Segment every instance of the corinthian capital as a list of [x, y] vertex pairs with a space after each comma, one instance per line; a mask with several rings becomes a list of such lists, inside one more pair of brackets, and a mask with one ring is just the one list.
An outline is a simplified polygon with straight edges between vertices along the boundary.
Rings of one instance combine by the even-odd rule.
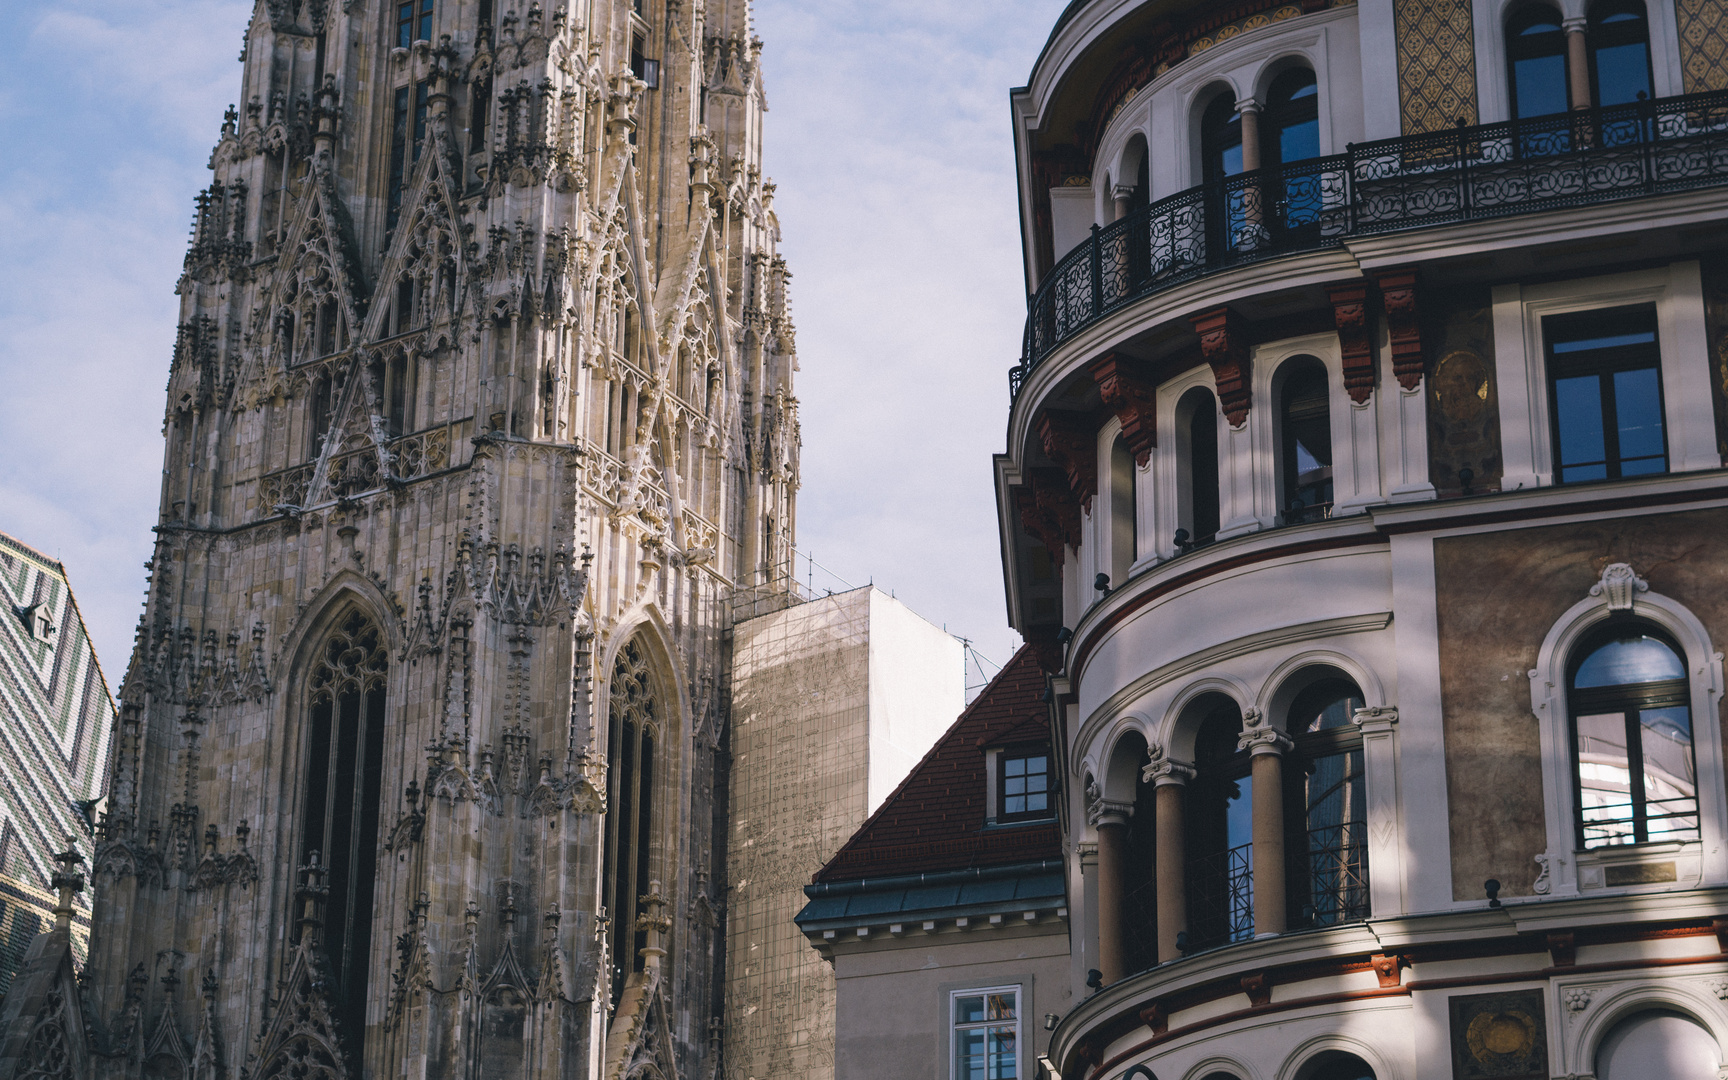
[[1170, 784], [1183, 785], [1195, 776], [1196, 770], [1192, 765], [1169, 757], [1162, 745], [1155, 745], [1148, 748], [1148, 762], [1142, 769], [1142, 780], [1160, 785]]

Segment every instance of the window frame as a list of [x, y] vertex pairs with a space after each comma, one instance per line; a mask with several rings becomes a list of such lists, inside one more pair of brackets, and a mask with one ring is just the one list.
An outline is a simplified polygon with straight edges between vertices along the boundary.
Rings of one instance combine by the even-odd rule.
[[962, 1025], [956, 1017], [957, 1001], [961, 997], [986, 996], [993, 994], [1010, 993], [1014, 995], [1014, 1077], [1006, 1080], [1019, 1080], [1023, 1071], [1025, 1048], [1025, 1001], [1024, 984], [1015, 983], [999, 985], [952, 989], [947, 992], [946, 1027], [948, 1035], [947, 1074], [950, 1080], [961, 1080], [958, 1065], [958, 1035], [961, 1031], [982, 1030], [1006, 1026], [1002, 1021], [981, 1021]]
[[[1504, 467], [1502, 490], [1531, 489], [1555, 485], [1554, 447], [1543, 322], [1547, 316], [1653, 303], [1656, 310], [1658, 360], [1669, 476], [1720, 467], [1709, 368], [1704, 361], [1709, 349], [1700, 267], [1696, 260], [1683, 260], [1653, 269], [1525, 286], [1515, 283], [1493, 286], [1491, 294], [1495, 370]], [[1663, 477], [1655, 474], [1619, 482], [1661, 481]]]
[[[1053, 758], [1049, 745], [1044, 743], [1023, 743], [994, 749], [992, 755], [994, 760], [991, 772], [994, 789], [991, 801], [992, 821], [997, 824], [1014, 824], [1053, 820], [1056, 816]], [[1006, 767], [1009, 760], [1019, 760], [1040, 756], [1045, 759], [1046, 786], [1045, 790], [1046, 806], [1042, 811], [1027, 811], [1011, 815], [1006, 810]]]
[[[1716, 723], [1698, 718], [1717, 716], [1724, 686], [1722, 657], [1705, 626], [1685, 606], [1654, 591], [1641, 581], [1612, 589], [1606, 581], [1566, 611], [1550, 628], [1529, 671], [1532, 711], [1538, 720], [1547, 849], [1537, 857], [1543, 868], [1533, 890], [1538, 897], [1559, 898], [1598, 893], [1605, 888], [1680, 888], [1728, 883], [1728, 853], [1722, 849], [1728, 836], [1728, 773], [1724, 769], [1722, 732]], [[1579, 849], [1576, 822], [1578, 814], [1569, 667], [1578, 649], [1609, 620], [1625, 613], [1666, 636], [1687, 667], [1687, 701], [1692, 719], [1699, 838]], [[1643, 886], [1607, 885], [1606, 870], [1616, 865], [1646, 862], [1657, 856], [1676, 863], [1677, 881]], [[1605, 577], [1622, 568], [1617, 563], [1606, 570]]]
[[[1657, 408], [1662, 430], [1661, 470], [1654, 472], [1629, 474], [1634, 478], [1668, 475], [1672, 463], [1660, 340], [1654, 304], [1609, 307], [1547, 316], [1542, 319], [1545, 378], [1548, 393], [1549, 433], [1555, 485], [1600, 482], [1629, 478], [1622, 470], [1628, 459], [1621, 453], [1617, 401], [1613, 388], [1613, 375], [1642, 370], [1654, 370], [1657, 378]], [[1567, 466], [1561, 459], [1561, 413], [1558, 394], [1561, 378], [1580, 378], [1591, 376], [1598, 378], [1602, 428], [1604, 477], [1570, 480], [1563, 477], [1566, 468], [1584, 468], [1596, 462]], [[1655, 341], [1593, 349], [1575, 359], [1557, 356], [1551, 326], [1557, 319], [1605, 317], [1614, 312], [1641, 312], [1647, 308]], [[1631, 460], [1649, 460], [1653, 455], [1642, 455]]]

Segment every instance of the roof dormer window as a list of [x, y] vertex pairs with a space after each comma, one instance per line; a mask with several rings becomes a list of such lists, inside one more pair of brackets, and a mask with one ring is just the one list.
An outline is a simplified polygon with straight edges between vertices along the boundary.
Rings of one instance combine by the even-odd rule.
[[995, 821], [1012, 822], [1047, 818], [1051, 816], [1049, 755], [1046, 747], [1001, 750], [997, 755], [997, 792]]

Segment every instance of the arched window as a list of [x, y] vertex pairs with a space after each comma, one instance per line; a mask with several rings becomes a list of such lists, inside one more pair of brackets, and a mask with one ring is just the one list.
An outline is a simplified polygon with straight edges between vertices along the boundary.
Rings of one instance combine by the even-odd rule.
[[1220, 528], [1219, 473], [1217, 438], [1217, 407], [1212, 392], [1196, 386], [1179, 399], [1176, 410], [1178, 527], [1174, 542], [1179, 553], [1210, 543]]
[[1641, 622], [1612, 619], [1581, 642], [1568, 667], [1568, 695], [1574, 742], [1578, 807], [1577, 842], [1581, 849], [1657, 841], [1696, 840], [1699, 836], [1699, 809], [1686, 667], [1677, 646], [1662, 631]]
[[639, 898], [651, 891], [656, 752], [661, 720], [645, 649], [639, 639], [632, 639], [620, 650], [613, 668], [609, 695], [608, 788], [604, 866], [604, 884], [610, 922], [610, 953], [613, 963], [612, 1000], [618, 1002], [628, 972], [641, 970], [645, 935], [635, 929]]
[[1210, 182], [1243, 172], [1242, 135], [1241, 117], [1236, 108], [1233, 94], [1227, 90], [1214, 97], [1202, 114], [1201, 127], [1202, 180]]
[[1249, 754], [1237, 748], [1242, 729], [1241, 713], [1235, 702], [1221, 695], [1208, 695], [1188, 707], [1203, 714], [1194, 745], [1196, 774], [1186, 789], [1188, 908], [1188, 948], [1195, 951], [1253, 937], [1252, 828], [1252, 795]]
[[1298, 1080], [1377, 1080], [1372, 1068], [1358, 1056], [1342, 1051], [1333, 1050], [1323, 1052], [1307, 1063], [1296, 1074]]
[[322, 302], [317, 309], [318, 356], [334, 354], [338, 349], [338, 305], [333, 297]]
[[[1271, 168], [1319, 157], [1318, 88], [1314, 71], [1296, 67], [1278, 76], [1270, 86], [1260, 124], [1261, 166]], [[1319, 174], [1280, 172], [1265, 194], [1269, 202], [1267, 221], [1287, 233], [1293, 230], [1308, 231], [1318, 228], [1324, 202]]]
[[1330, 516], [1333, 499], [1333, 480], [1328, 378], [1324, 364], [1310, 356], [1288, 361], [1280, 372], [1279, 425], [1281, 496], [1285, 525], [1321, 520]]
[[320, 377], [313, 382], [309, 396], [308, 409], [308, 441], [307, 458], [314, 458], [320, 453], [324, 439], [329, 430], [331, 422], [331, 386], [328, 377]]
[[1318, 111], [1318, 90], [1315, 72], [1306, 68], [1294, 68], [1283, 73], [1274, 80], [1269, 89], [1261, 123], [1262, 164], [1267, 167], [1318, 157], [1320, 153]]
[[414, 429], [414, 391], [410, 361], [405, 354], [397, 353], [390, 361], [384, 390], [387, 408], [387, 420], [391, 435], [402, 435]]
[[345, 614], [316, 650], [307, 683], [308, 717], [301, 800], [300, 865], [309, 864], [316, 852], [328, 871], [322, 940], [333, 1008], [349, 1061], [359, 1063], [364, 1040], [377, 854], [388, 662], [385, 639], [378, 625], [357, 608]]
[[1369, 913], [1365, 781], [1361, 733], [1353, 721], [1355, 711], [1363, 706], [1363, 696], [1354, 682], [1334, 671], [1309, 684], [1293, 698], [1285, 729], [1294, 742], [1284, 769], [1286, 849], [1286, 891], [1292, 928], [1328, 926], [1365, 919]]
[[1118, 434], [1111, 445], [1109, 474], [1110, 490], [1111, 565], [1109, 571], [1112, 583], [1119, 585], [1127, 581], [1135, 558], [1136, 542], [1136, 465], [1124, 439]]
[[1637, 1013], [1615, 1025], [1602, 1040], [1596, 1053], [1594, 1073], [1596, 1080], [1714, 1080], [1719, 1075], [1718, 1064], [1719, 1049], [1714, 1036], [1694, 1019], [1674, 1011], [1651, 1010]]
[[1652, 96], [1652, 78], [1648, 27], [1644, 4], [1636, 0], [1607, 0], [1590, 8], [1587, 36], [1591, 90], [1595, 105], [1602, 106], [1626, 104]]
[[1567, 112], [1569, 103], [1566, 60], [1567, 46], [1558, 11], [1545, 5], [1536, 4], [1518, 8], [1508, 21], [1506, 31], [1508, 70], [1514, 118], [1520, 119]]

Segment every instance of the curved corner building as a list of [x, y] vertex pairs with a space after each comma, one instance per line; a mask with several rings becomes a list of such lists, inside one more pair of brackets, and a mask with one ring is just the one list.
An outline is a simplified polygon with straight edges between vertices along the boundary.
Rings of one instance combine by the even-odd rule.
[[1070, 1080], [1422, 1080], [1455, 1077], [1716, 1078], [1728, 1055], [1728, 814], [1722, 713], [1728, 429], [1728, 12], [1712, 0], [1402, 0], [1202, 3], [1075, 0], [1012, 101], [1030, 307], [996, 482], [1010, 617], [1051, 669], [1072, 930], [1073, 1009], [1054, 1023], [1045, 1070]]

